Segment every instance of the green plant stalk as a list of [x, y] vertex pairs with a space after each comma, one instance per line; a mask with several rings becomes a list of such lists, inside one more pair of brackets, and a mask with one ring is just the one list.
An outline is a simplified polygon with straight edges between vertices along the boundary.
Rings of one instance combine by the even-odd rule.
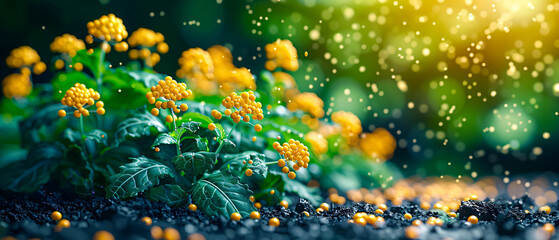
[[[173, 118], [173, 123], [174, 127], [173, 131], [177, 131], [176, 118], [172, 116], [174, 116], [173, 110], [170, 107], [169, 109], [170, 113]], [[178, 139], [176, 139], [176, 143], [177, 155], [181, 155], [180, 144], [180, 138]]]
[[[97, 84], [97, 90], [100, 95], [102, 94], [102, 77], [103, 75], [102, 68], [104, 68], [105, 51], [103, 47], [105, 44], [109, 44], [105, 41], [103, 41], [101, 45], [100, 52], [98, 67], [97, 78], [96, 80]], [[103, 125], [101, 116], [97, 115], [97, 124], [99, 129], [101, 129]]]
[[[228, 139], [232, 132], [236, 127], [238, 124], [239, 123], [235, 123], [231, 129], [228, 134], [227, 133], [224, 139]], [[218, 148], [215, 153], [218, 154], [219, 154], [219, 153], [221, 150], [223, 146], [223, 141], [224, 143], [223, 139], [220, 143], [220, 144]]]
[[278, 161], [274, 162], [266, 162], [265, 165], [274, 165], [278, 163]]
[[94, 177], [94, 169], [89, 159], [89, 154], [87, 150], [87, 147], [85, 143], [85, 135], [83, 119], [83, 115], [80, 115], [80, 142], [85, 153], [86, 158], [83, 160], [86, 162], [87, 168], [90, 172], [89, 177], [89, 179], [93, 185]]

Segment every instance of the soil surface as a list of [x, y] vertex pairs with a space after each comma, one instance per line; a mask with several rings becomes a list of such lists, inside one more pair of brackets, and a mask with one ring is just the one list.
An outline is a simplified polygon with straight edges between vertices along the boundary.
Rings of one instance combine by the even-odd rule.
[[[439, 216], [445, 221], [441, 227], [422, 224], [419, 228], [421, 239], [548, 239], [548, 235], [539, 228], [546, 223], [559, 224], [557, 204], [550, 205], [552, 210], [550, 214], [530, 210], [530, 206], [534, 205], [531, 199], [526, 196], [516, 200], [478, 201], [463, 202], [456, 219], [446, 217], [440, 212], [420, 209], [417, 202], [406, 202], [399, 206], [393, 206], [388, 203], [388, 209], [383, 215], [387, 224], [380, 228], [376, 228], [371, 225], [363, 226], [346, 222], [357, 212], [373, 213], [376, 208], [372, 205], [348, 201], [345, 205], [331, 205], [330, 210], [322, 213], [316, 213], [307, 201], [301, 200], [296, 204], [292, 204], [287, 210], [280, 207], [265, 207], [260, 210], [262, 218], [260, 220], [244, 219], [236, 223], [224, 217], [209, 217], [198, 211], [190, 211], [186, 208], [171, 208], [163, 204], [150, 202], [143, 198], [137, 198], [126, 201], [105, 198], [98, 196], [80, 196], [64, 191], [49, 191], [44, 189], [32, 194], [0, 193], [0, 236], [12, 236], [18, 239], [38, 238], [43, 239], [91, 239], [98, 230], [105, 230], [113, 234], [116, 239], [152, 239], [150, 230], [152, 226], [173, 227], [179, 231], [182, 239], [196, 239], [194, 233], [202, 234], [206, 239], [337, 239], [405, 239], [405, 228], [411, 225], [413, 220], [418, 219], [425, 223], [430, 216]], [[70, 220], [71, 226], [60, 231], [53, 231], [56, 224], [50, 217], [52, 211], [60, 211], [66, 219]], [[268, 226], [268, 219], [276, 216], [281, 222], [280, 227]], [[480, 221], [474, 226], [465, 220], [471, 215], [477, 215]], [[145, 225], [139, 219], [147, 215], [154, 221], [151, 227]], [[409, 220], [404, 219], [404, 213], [411, 213], [414, 217]], [[310, 218], [300, 212], [305, 210], [311, 213]], [[526, 214], [525, 208], [531, 211]], [[557, 239], [557, 234], [551, 238]]]

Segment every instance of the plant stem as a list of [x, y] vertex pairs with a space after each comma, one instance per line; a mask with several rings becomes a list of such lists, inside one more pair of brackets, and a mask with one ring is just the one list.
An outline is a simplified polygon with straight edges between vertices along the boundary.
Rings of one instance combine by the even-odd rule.
[[[234, 124], [228, 134], [227, 133], [224, 139], [228, 139], [230, 136], [232, 132], [236, 127], [238, 124], [239, 123], [234, 123]], [[219, 147], [218, 148], [215, 153], [218, 154], [221, 150], [223, 146], [223, 141], [224, 143], [223, 139], [220, 143]]]
[[277, 161], [275, 162], [266, 162], [265, 165], [274, 165], [278, 163]]
[[83, 119], [83, 115], [80, 115], [80, 127], [81, 139], [83, 139], [84, 135], [84, 126]]
[[103, 74], [102, 69], [104, 66], [105, 51], [104, 48], [105, 44], [109, 44], [105, 41], [104, 40], [101, 44], [99, 60], [98, 66], [97, 79], [96, 78], [97, 84], [97, 88], [100, 95], [102, 92], [102, 76]]
[[83, 121], [83, 115], [80, 115], [80, 140], [83, 150], [85, 153], [85, 157], [84, 161], [86, 162], [87, 170], [88, 168], [90, 172], [89, 177], [90, 182], [91, 180], [91, 184], [93, 184], [94, 178], [94, 173], [95, 175], [94, 169], [89, 159], [89, 153], [87, 150], [87, 146], [85, 142], [84, 124]]
[[[173, 131], [177, 131], [176, 118], [174, 116], [173, 110], [170, 108], [169, 108], [171, 116], [173, 117], [173, 121], [174, 129]], [[181, 155], [180, 144], [180, 135], [178, 140], [177, 138], [176, 141], [176, 145], [177, 151], [177, 155]]]

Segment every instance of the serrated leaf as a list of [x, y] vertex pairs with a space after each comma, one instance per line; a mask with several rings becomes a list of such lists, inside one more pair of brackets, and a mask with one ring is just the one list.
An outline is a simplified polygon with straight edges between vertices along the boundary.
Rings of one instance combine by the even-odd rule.
[[57, 142], [53, 143], [39, 143], [31, 148], [26, 159], [21, 159], [5, 166], [0, 169], [0, 189], [9, 190], [17, 192], [32, 192], [37, 190], [42, 185], [48, 182], [50, 178], [50, 176], [55, 170], [64, 156], [64, 152], [66, 148], [61, 144]]
[[144, 136], [150, 134], [150, 129], [155, 128], [159, 132], [167, 132], [167, 127], [156, 117], [144, 111], [143, 112], [134, 114], [134, 116], [125, 120], [118, 125], [117, 129], [114, 134], [115, 138], [113, 145], [117, 145], [128, 137], [134, 138]]
[[[222, 170], [229, 168], [237, 174], [237, 175], [244, 174], [243, 170], [250, 169], [253, 171], [253, 175], [250, 177], [254, 177], [260, 180], [267, 178], [268, 168], [265, 162], [265, 155], [257, 152], [251, 151], [241, 153], [235, 154], [224, 154], [220, 157], [224, 160], [219, 164], [222, 164], [220, 168]], [[248, 164], [250, 160], [252, 160], [252, 164]]]
[[[202, 123], [198, 126], [207, 129], [209, 124], [213, 122], [216, 126], [216, 129], [212, 131], [208, 130], [209, 131], [216, 137], [220, 139], [225, 136], [225, 130], [224, 130], [222, 125], [218, 123], [214, 123], [210, 118], [200, 113], [194, 112], [189, 112], [182, 115], [182, 119], [177, 122], [182, 124], [184, 121], [193, 122], [197, 122]], [[191, 104], [193, 103], [189, 103], [187, 104]], [[206, 113], [209, 114], [210, 112]], [[203, 134], [198, 134], [201, 135]]]
[[183, 134], [194, 134], [199, 130], [202, 123], [193, 121], [189, 121], [191, 122], [183, 122], [181, 126], [175, 131], [173, 133], [175, 138], [176, 137], [178, 139], [182, 137]]
[[101, 144], [107, 145], [107, 134], [103, 131], [98, 129], [94, 129], [86, 135], [86, 139], [88, 139], [98, 143], [103, 143]]
[[198, 207], [202, 211], [208, 215], [220, 215], [228, 217], [233, 213], [236, 212], [240, 213], [242, 217], [247, 217], [251, 212], [256, 210], [249, 198], [253, 193], [248, 187], [248, 185], [239, 182], [239, 178], [234, 176], [229, 172], [223, 172], [218, 170], [211, 174], [207, 174], [200, 180], [195, 183], [191, 196], [193, 201]]
[[185, 205], [188, 201], [188, 195], [179, 185], [169, 184], [164, 185], [155, 187], [149, 190], [146, 195], [150, 201], [158, 201], [166, 204], [172, 207], [179, 207]]
[[215, 163], [217, 158], [216, 154], [213, 152], [187, 152], [174, 157], [171, 161], [175, 167], [176, 170], [180, 172], [183, 171], [187, 179], [194, 179], [199, 176], [203, 175], [206, 171], [211, 169]]
[[227, 139], [223, 139], [223, 143], [221, 143], [225, 146], [224, 147], [227, 152], [232, 152], [234, 151], [236, 147], [235, 142], [234, 144], [231, 140]]
[[109, 186], [106, 187], [106, 197], [109, 198], [113, 197], [124, 198], [136, 196], [139, 193], [145, 191], [154, 186], [159, 184], [159, 179], [165, 177], [174, 177], [174, 174], [171, 168], [154, 160], [142, 156], [134, 159], [134, 162], [120, 166], [120, 172], [112, 176], [111, 177]]
[[156, 147], [163, 144], [176, 144], [176, 139], [173, 137], [168, 133], [163, 133], [159, 135], [158, 136], [152, 145], [152, 148]]

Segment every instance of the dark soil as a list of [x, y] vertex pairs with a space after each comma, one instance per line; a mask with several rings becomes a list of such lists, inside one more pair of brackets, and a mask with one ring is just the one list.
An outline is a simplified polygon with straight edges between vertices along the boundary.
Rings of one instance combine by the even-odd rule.
[[[329, 211], [317, 214], [311, 205], [303, 200], [286, 210], [279, 207], [266, 207], [261, 210], [262, 220], [246, 219], [236, 223], [224, 217], [209, 217], [198, 211], [194, 212], [184, 208], [171, 208], [163, 204], [150, 202], [142, 198], [124, 201], [95, 196], [85, 197], [62, 191], [53, 191], [41, 190], [35, 194], [22, 194], [0, 193], [0, 236], [14, 236], [19, 239], [39, 238], [44, 239], [91, 239], [94, 233], [100, 230], [106, 230], [113, 234], [116, 239], [151, 239], [150, 227], [140, 222], [140, 218], [148, 216], [153, 219], [153, 226], [172, 227], [179, 231], [183, 240], [194, 233], [201, 233], [208, 239], [343, 239], [405, 239], [404, 230], [413, 220], [419, 219], [425, 223], [430, 216], [440, 216], [445, 222], [443, 226], [432, 226], [424, 224], [420, 228], [422, 239], [539, 239], [546, 237], [538, 228], [545, 223], [559, 224], [557, 204], [551, 205], [552, 210], [551, 214], [539, 213], [525, 213], [523, 209], [529, 209], [533, 204], [530, 198], [525, 197], [512, 201], [471, 201], [463, 202], [457, 219], [448, 218], [439, 212], [421, 210], [416, 202], [406, 202], [400, 206], [392, 206], [383, 214], [387, 224], [381, 228], [375, 228], [369, 224], [365, 227], [347, 222], [355, 212], [374, 212], [374, 206], [368, 204], [349, 202], [342, 206], [333, 205]], [[58, 232], [54, 231], [55, 222], [49, 218], [52, 211], [60, 211], [71, 223], [71, 227]], [[268, 226], [268, 220], [273, 217], [279, 218], [281, 223], [279, 228]], [[473, 225], [464, 220], [470, 215], [477, 215], [480, 221], [477, 225]], [[413, 217], [410, 221], [404, 218], [404, 213], [411, 213]], [[301, 213], [303, 210], [312, 214], [310, 218]]]

